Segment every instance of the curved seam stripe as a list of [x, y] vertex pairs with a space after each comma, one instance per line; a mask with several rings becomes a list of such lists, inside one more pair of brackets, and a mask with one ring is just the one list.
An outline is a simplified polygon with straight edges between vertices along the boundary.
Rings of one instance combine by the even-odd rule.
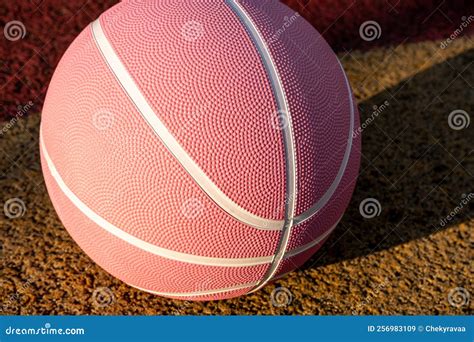
[[327, 204], [332, 197], [344, 175], [351, 155], [353, 138], [353, 134], [355, 122], [355, 113], [353, 99], [349, 81], [347, 77], [343, 67], [339, 60], [340, 59], [336, 59], [343, 75], [348, 93], [350, 106], [350, 120], [349, 135], [344, 157], [335, 179], [331, 185], [327, 190], [323, 196], [311, 207], [303, 213], [295, 218], [295, 225], [305, 222], [313, 216]]
[[[96, 213], [77, 197], [65, 183], [59, 174], [49, 155], [44, 142], [42, 128], [40, 128], [40, 147], [48, 169], [52, 177], [62, 192], [76, 207], [80, 211], [90, 220], [103, 229], [118, 238], [140, 249], [155, 255], [172, 260], [194, 264], [211, 266], [236, 267], [255, 266], [270, 263], [273, 256], [258, 257], [252, 258], [220, 258], [200, 256], [173, 251], [168, 249], [159, 247], [136, 237], [128, 233], [117, 227]], [[325, 233], [309, 243], [289, 251], [285, 257], [292, 257], [309, 249], [325, 239], [336, 227], [338, 222]]]
[[236, 285], [232, 287], [212, 290], [201, 291], [197, 291], [185, 293], [180, 293], [162, 292], [145, 289], [128, 283], [126, 283], [130, 286], [142, 291], [161, 296], [170, 297], [189, 297], [202, 296], [213, 295], [233, 291], [254, 287], [258, 283], [256, 282], [250, 283], [240, 285]]
[[[245, 210], [223, 193], [191, 158], [172, 135], [154, 112], [146, 99], [141, 92], [133, 79], [115, 52], [102, 29], [99, 19], [92, 23], [92, 34], [97, 47], [109, 69], [112, 73], [125, 93], [153, 131], [165, 146], [201, 189], [223, 210], [241, 222], [257, 229], [266, 230], [281, 230], [284, 224], [284, 220], [272, 220], [260, 217]], [[350, 134], [349, 143], [346, 148], [345, 157], [340, 169], [338, 175], [330, 188], [319, 201], [304, 213], [299, 215], [294, 218], [294, 225], [302, 223], [310, 218], [328, 202], [344, 173], [348, 157], [351, 151], [352, 134]], [[351, 115], [352, 123], [354, 119], [354, 114], [352, 109]]]
[[122, 88], [143, 118], [169, 151], [197, 184], [218, 206], [236, 219], [255, 228], [263, 230], [280, 230], [284, 221], [266, 219], [253, 214], [249, 212], [237, 204], [221, 191], [180, 145], [178, 142], [155, 113], [153, 109], [118, 56], [102, 29], [99, 18], [92, 23], [92, 33], [96, 44], [108, 67]]
[[285, 117], [282, 126], [285, 155], [286, 182], [285, 211], [285, 217], [279, 241], [271, 264], [267, 271], [261, 280], [252, 291], [256, 291], [266, 285], [277, 271], [280, 264], [284, 257], [290, 238], [293, 225], [294, 214], [296, 207], [296, 195], [297, 191], [296, 186], [296, 160], [294, 144], [294, 138], [292, 130], [291, 114], [288, 106], [287, 99], [281, 79], [274, 61], [261, 33], [252, 19], [238, 0], [228, 0], [226, 2], [243, 24], [257, 49], [269, 77], [278, 109], [277, 113]]
[[[246, 266], [251, 266], [269, 263], [274, 260], [274, 256], [261, 257], [255, 258], [242, 258], [238, 259], [230, 258], [218, 258], [198, 256], [177, 252], [156, 246], [133, 236], [113, 225], [88, 208], [66, 185], [60, 176], [48, 154], [41, 135], [41, 148], [51, 174], [60, 188], [63, 192], [79, 210], [100, 227], [117, 237], [143, 250], [162, 257], [178, 261], [197, 264], [213, 266], [241, 267]], [[288, 257], [288, 254], [294, 255], [316, 244], [326, 236], [323, 236], [308, 244], [299, 248], [295, 249], [284, 255], [284, 257]], [[271, 221], [276, 222], [282, 225], [284, 221]], [[334, 229], [333, 226], [328, 233]], [[300, 220], [300, 223], [304, 222]]]
[[[224, 293], [254, 287], [259, 283], [257, 282], [253, 282], [251, 283], [247, 283], [219, 289], [208, 290], [189, 292], [180, 292], [176, 293], [172, 292], [162, 292], [146, 289], [127, 283], [127, 285], [142, 291], [161, 296], [170, 297], [191, 297], [212, 295]], [[282, 278], [291, 272], [287, 272], [275, 278], [276, 279]]]

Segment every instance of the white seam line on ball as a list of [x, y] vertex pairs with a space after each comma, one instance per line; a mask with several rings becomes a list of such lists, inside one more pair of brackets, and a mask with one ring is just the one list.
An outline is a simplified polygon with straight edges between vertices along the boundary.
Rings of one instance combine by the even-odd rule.
[[127, 283], [128, 285], [137, 289], [143, 291], [156, 295], [168, 297], [190, 297], [203, 296], [212, 295], [234, 291], [254, 287], [258, 282], [254, 282], [252, 283], [248, 283], [240, 285], [236, 285], [228, 288], [217, 289], [213, 290], [208, 290], [189, 292], [176, 293], [170, 292], [163, 292], [146, 289]]
[[[147, 289], [128, 283], [126, 284], [139, 290], [147, 292], [153, 294], [161, 296], [174, 297], [192, 297], [205, 296], [219, 294], [249, 288], [256, 286], [259, 282], [250, 282], [252, 283], [247, 283], [224, 288], [208, 290], [197, 291], [189, 292], [177, 292], [179, 293], [171, 292], [161, 292]], [[275, 278], [275, 279], [279, 279], [284, 277], [291, 272], [287, 272]]]
[[164, 124], [158, 117], [151, 106], [118, 56], [102, 30], [99, 18], [92, 23], [92, 32], [96, 45], [112, 73], [126, 94], [135, 106], [138, 111], [156, 135], [162, 142], [168, 150], [186, 171], [196, 183], [220, 208], [239, 221], [260, 230], [281, 230], [282, 221], [263, 218], [251, 213], [240, 206], [222, 192], [188, 154], [169, 131]]
[[259, 282], [251, 292], [256, 291], [265, 286], [273, 277], [277, 271], [280, 264], [284, 257], [290, 240], [296, 206], [297, 181], [296, 180], [296, 160], [294, 142], [294, 138], [292, 128], [291, 115], [282, 81], [270, 51], [261, 33], [252, 19], [240, 3], [236, 0], [228, 0], [227, 3], [233, 10], [236, 15], [241, 21], [247, 30], [257, 49], [269, 77], [277, 106], [278, 113], [283, 114], [286, 121], [282, 124], [283, 139], [285, 154], [286, 184], [286, 195], [284, 200], [285, 208], [285, 216], [279, 241], [272, 261], [265, 275]]
[[350, 120], [349, 135], [343, 160], [337, 174], [335, 179], [331, 185], [326, 191], [324, 195], [312, 206], [306, 211], [295, 218], [295, 225], [302, 223], [309, 219], [313, 216], [327, 204], [332, 197], [344, 175], [351, 155], [352, 150], [353, 136], [355, 121], [355, 112], [353, 100], [352, 93], [349, 81], [342, 65], [337, 57], [336, 59], [343, 75], [348, 93], [349, 98], [350, 110]]
[[[65, 183], [55, 166], [46, 148], [44, 141], [42, 128], [40, 128], [40, 147], [48, 169], [52, 177], [60, 189], [64, 194], [75, 206], [80, 211], [89, 219], [97, 225], [114, 236], [126, 242], [135, 247], [150, 253], [167, 259], [194, 264], [211, 266], [228, 267], [243, 267], [260, 265], [270, 263], [273, 256], [258, 257], [252, 258], [220, 258], [200, 256], [174, 251], [164, 248], [162, 248], [140, 239], [128, 233], [117, 227], [96, 213], [77, 197], [69, 187]], [[285, 256], [286, 258], [295, 256], [315, 246], [327, 237], [335, 228], [339, 221], [336, 224], [323, 234], [314, 240], [304, 245], [289, 251]]]
[[[266, 230], [282, 230], [284, 220], [272, 220], [260, 217], [247, 211], [229, 198], [209, 179], [202, 169], [196, 164], [179, 144], [156, 115], [123, 64], [103, 32], [98, 18], [92, 25], [92, 32], [96, 45], [104, 60], [121, 87], [156, 135], [163, 142], [165, 146], [202, 190], [222, 209], [241, 222], [257, 229]], [[352, 138], [351, 129], [349, 143], [346, 147], [344, 159], [337, 176], [331, 186], [322, 198], [308, 210], [294, 218], [294, 225], [297, 225], [309, 219], [321, 209], [328, 202], [338, 185], [347, 165], [348, 158], [350, 155]], [[351, 105], [351, 122], [353, 127], [354, 117], [354, 112]], [[168, 146], [162, 138], [165, 138], [172, 145]], [[169, 147], [175, 148], [175, 154]], [[187, 165], [182, 165], [185, 160]], [[130, 94], [127, 88], [132, 91]]]
[[[41, 141], [41, 146], [45, 156], [48, 160], [48, 165], [53, 177], [67, 197], [88, 217], [97, 224], [117, 237], [139, 248], [162, 257], [174, 260], [191, 263], [214, 266], [228, 266], [233, 267], [250, 266], [264, 264], [270, 262], [273, 256], [254, 258], [229, 259], [223, 258], [203, 257], [177, 252], [163, 248], [158, 247], [131, 235], [112, 225], [95, 213], [88, 207], [84, 208], [85, 204], [76, 197], [72, 192], [64, 183], [59, 175], [47, 153], [43, 141]], [[317, 244], [319, 240], [326, 236], [314, 240], [314, 244]], [[293, 251], [301, 250], [301, 247], [289, 252], [293, 255]], [[283, 221], [276, 221], [283, 225]], [[106, 227], [111, 228], [111, 230], [106, 229]], [[332, 231], [333, 227], [328, 232]]]

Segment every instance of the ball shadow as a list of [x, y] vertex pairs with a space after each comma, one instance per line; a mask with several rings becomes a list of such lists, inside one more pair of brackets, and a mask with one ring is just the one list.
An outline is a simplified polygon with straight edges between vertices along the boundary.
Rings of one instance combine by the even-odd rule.
[[[438, 231], [469, 220], [474, 216], [474, 193], [472, 185], [474, 178], [474, 152], [473, 147], [474, 125], [467, 125], [474, 110], [474, 68], [470, 67], [474, 58], [474, 50], [470, 50], [418, 74], [394, 87], [386, 90], [360, 104], [361, 122], [367, 124], [362, 133], [362, 156], [360, 173], [356, 188], [347, 211], [335, 231], [321, 248], [303, 268], [307, 269], [354, 258], [390, 248], [403, 243], [430, 235]], [[369, 197], [380, 203], [380, 210], [373, 213], [369, 211], [360, 213], [360, 203]], [[384, 111], [379, 106], [386, 104]], [[378, 111], [373, 108], [378, 105]]]

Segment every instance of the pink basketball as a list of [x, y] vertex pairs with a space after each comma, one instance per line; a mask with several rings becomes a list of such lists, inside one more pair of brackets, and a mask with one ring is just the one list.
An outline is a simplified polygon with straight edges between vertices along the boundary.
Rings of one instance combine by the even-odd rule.
[[350, 199], [358, 173], [360, 155], [359, 120], [354, 98], [342, 67], [326, 42], [304, 19], [284, 5], [273, 1], [216, 1], [124, 1], [104, 13], [78, 36], [60, 61], [49, 88], [43, 112], [40, 141], [42, 164], [48, 190], [57, 213], [73, 238], [90, 257], [111, 274], [134, 287], [163, 296], [194, 300], [224, 299], [241, 295], [259, 289], [272, 280], [300, 266], [318, 249], [338, 223]]

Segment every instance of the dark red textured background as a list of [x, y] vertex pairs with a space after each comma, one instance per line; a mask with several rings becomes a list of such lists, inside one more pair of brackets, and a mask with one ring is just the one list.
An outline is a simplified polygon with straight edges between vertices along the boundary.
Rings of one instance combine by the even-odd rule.
[[[0, 5], [0, 24], [2, 28], [10, 21], [18, 20], [25, 24], [27, 32], [25, 38], [18, 41], [12, 42], [2, 37], [0, 45], [0, 91], [1, 107], [0, 118], [7, 118], [14, 115], [18, 106], [33, 101], [36, 109], [41, 108], [48, 85], [54, 69], [63, 53], [80, 31], [103, 12], [118, 1], [112, 0], [97, 1], [75, 0], [31, 0], [9, 1], [4, 0]], [[323, 35], [336, 52], [341, 52], [409, 41], [430, 40], [446, 38], [458, 27], [465, 17], [473, 14], [474, 0], [411, 0], [407, 1], [389, 0], [313, 0], [309, 1], [285, 0], [284, 2], [300, 13], [314, 25]], [[382, 28], [382, 36], [378, 41], [366, 42], [359, 37], [359, 25], [368, 20], [376, 20]]]

